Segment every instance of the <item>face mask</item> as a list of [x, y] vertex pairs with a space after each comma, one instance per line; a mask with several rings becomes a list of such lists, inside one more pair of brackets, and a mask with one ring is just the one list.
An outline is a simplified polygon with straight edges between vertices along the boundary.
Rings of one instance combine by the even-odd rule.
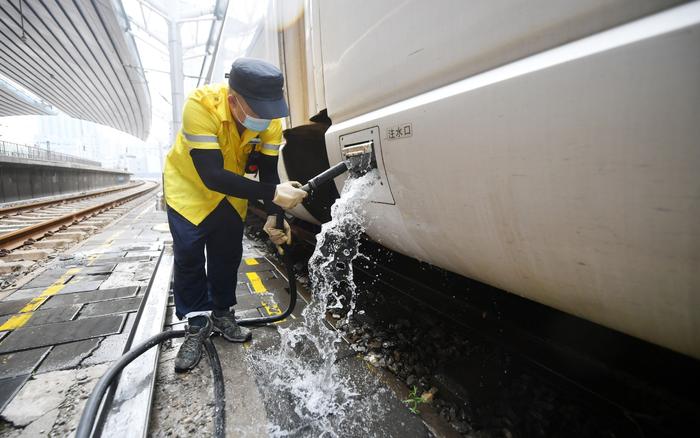
[[246, 114], [246, 118], [241, 122], [248, 130], [260, 132], [263, 131], [268, 127], [272, 120], [254, 118], [247, 115]]
[[244, 120], [239, 120], [239, 122], [249, 130], [259, 132], [264, 131], [268, 127], [272, 120], [266, 119], [255, 118], [246, 114], [242, 109], [240, 102], [237, 101], [239, 107], [245, 116]]

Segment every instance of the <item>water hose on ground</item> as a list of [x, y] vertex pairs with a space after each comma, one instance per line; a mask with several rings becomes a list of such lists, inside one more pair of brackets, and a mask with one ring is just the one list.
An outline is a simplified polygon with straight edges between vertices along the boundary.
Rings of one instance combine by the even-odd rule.
[[[159, 333], [138, 345], [126, 353], [110, 367], [106, 373], [100, 378], [87, 401], [76, 432], [76, 438], [88, 438], [92, 436], [97, 416], [105, 394], [125, 367], [139, 356], [151, 348], [167, 340], [185, 336], [185, 330], [172, 330]], [[225, 437], [225, 392], [223, 374], [220, 361], [214, 345], [208, 338], [204, 343], [212, 370], [214, 385], [215, 411], [214, 416], [214, 437]], [[376, 166], [374, 162], [361, 165], [352, 162], [370, 155], [372, 143], [368, 142], [345, 149], [355, 149], [348, 156], [352, 154], [353, 158], [347, 162], [341, 162], [310, 180], [302, 189], [308, 192], [315, 190], [319, 186], [346, 172], [349, 168], [348, 163], [355, 172], [367, 170], [367, 165]], [[287, 272], [287, 278], [289, 286], [290, 301], [285, 311], [278, 315], [264, 317], [243, 319], [237, 321], [240, 326], [260, 325], [272, 323], [285, 319], [293, 312], [297, 299], [296, 276], [293, 263], [289, 254], [288, 245], [284, 244], [280, 252]], [[284, 230], [284, 213], [278, 213], [276, 220], [276, 228]]]
[[92, 434], [93, 427], [103, 398], [113, 381], [129, 363], [151, 348], [167, 340], [185, 336], [185, 330], [173, 330], [160, 333], [148, 339], [126, 353], [108, 369], [106, 373], [99, 379], [87, 401], [76, 432], [76, 438], [89, 438]]
[[[76, 438], [90, 438], [105, 394], [126, 366], [149, 349], [167, 340], [186, 336], [184, 330], [172, 330], [159, 333], [133, 348], [116, 361], [98, 381], [85, 405], [76, 433]], [[221, 364], [215, 346], [208, 338], [204, 343], [212, 370], [214, 385], [215, 410], [214, 415], [214, 437], [219, 438], [225, 437], [225, 391], [223, 374]], [[283, 320], [293, 312], [297, 300], [296, 277], [293, 264], [289, 255], [289, 251], [283, 251], [283, 259], [286, 270], [289, 285], [290, 301], [285, 311], [281, 314], [266, 317], [243, 319], [237, 321], [239, 325], [245, 326], [266, 324]], [[277, 215], [278, 227], [285, 229], [279, 224], [283, 219], [283, 215]]]
[[204, 341], [204, 346], [208, 356], [212, 372], [212, 376], [214, 384], [214, 399], [215, 403], [214, 418], [214, 437], [225, 437], [225, 422], [226, 418], [225, 413], [225, 390], [223, 373], [222, 368], [216, 349], [210, 338]]

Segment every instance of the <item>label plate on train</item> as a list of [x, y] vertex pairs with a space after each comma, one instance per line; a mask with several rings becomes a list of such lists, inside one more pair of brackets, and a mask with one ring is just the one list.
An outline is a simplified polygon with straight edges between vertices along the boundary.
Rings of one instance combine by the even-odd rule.
[[399, 125], [390, 127], [385, 129], [385, 139], [389, 140], [393, 140], [411, 137], [413, 132], [412, 125], [411, 123], [406, 123]]

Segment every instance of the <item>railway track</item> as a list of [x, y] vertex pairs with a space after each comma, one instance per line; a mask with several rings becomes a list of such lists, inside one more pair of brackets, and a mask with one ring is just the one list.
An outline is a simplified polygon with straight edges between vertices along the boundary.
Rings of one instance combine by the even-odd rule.
[[10, 216], [28, 213], [37, 210], [50, 209], [65, 205], [71, 204], [77, 202], [103, 196], [107, 194], [132, 189], [145, 183], [141, 181], [126, 185], [122, 185], [100, 189], [90, 191], [66, 196], [60, 196], [44, 198], [34, 201], [20, 201], [13, 203], [6, 203], [11, 205], [4, 207], [0, 207], [0, 220], [4, 219]]
[[43, 201], [0, 209], [0, 251], [8, 252], [37, 240], [49, 234], [70, 226], [95, 215], [108, 210], [144, 195], [159, 186], [155, 183], [142, 183], [127, 187], [111, 188], [101, 192], [80, 195], [54, 200]]

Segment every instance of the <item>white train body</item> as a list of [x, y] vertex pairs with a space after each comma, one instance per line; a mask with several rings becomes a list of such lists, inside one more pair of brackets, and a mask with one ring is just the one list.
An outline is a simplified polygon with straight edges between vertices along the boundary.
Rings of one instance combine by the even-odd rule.
[[[386, 247], [493, 286], [700, 359], [700, 2], [619, 0], [513, 1], [500, 0], [364, 1], [307, 1], [304, 17], [284, 30], [284, 55], [293, 125], [304, 123], [307, 117], [326, 107], [333, 122], [325, 137], [330, 165], [340, 161], [342, 145], [373, 139], [382, 181], [367, 211], [371, 217], [368, 234]], [[309, 221], [312, 216], [301, 208], [297, 213]]]

